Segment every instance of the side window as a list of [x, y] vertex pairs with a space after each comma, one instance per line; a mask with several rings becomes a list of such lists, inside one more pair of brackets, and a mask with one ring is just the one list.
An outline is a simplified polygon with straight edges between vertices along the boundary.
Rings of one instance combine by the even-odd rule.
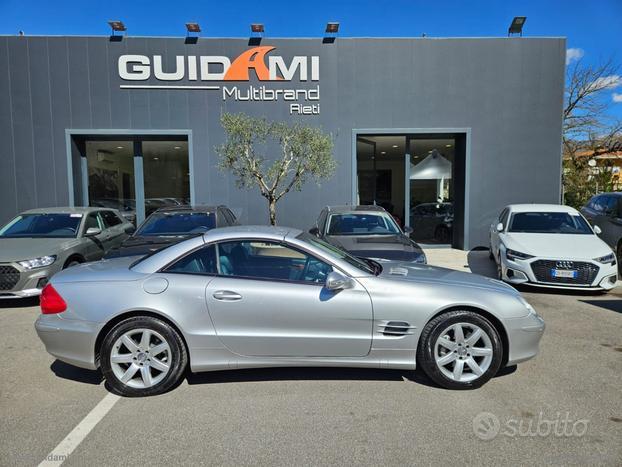
[[222, 242], [218, 244], [218, 253], [219, 271], [221, 275], [248, 278], [323, 284], [328, 274], [332, 271], [332, 267], [314, 257], [279, 243], [249, 240], [245, 241]]
[[216, 249], [214, 245], [209, 245], [200, 248], [183, 257], [165, 269], [164, 272], [212, 275], [217, 273]]
[[85, 221], [85, 226], [84, 231], [88, 230], [90, 228], [98, 228], [103, 230], [103, 226], [99, 215], [98, 212], [91, 212], [87, 217]]
[[507, 230], [507, 223], [509, 215], [509, 209], [505, 208], [502, 212], [499, 219], [499, 222], [503, 224], [505, 230], [506, 228]]
[[228, 209], [224, 209], [225, 213], [230, 225], [235, 225], [236, 221], [236, 218], [232, 211], [227, 208]]
[[118, 225], [122, 223], [122, 220], [112, 211], [101, 211], [101, 216], [106, 227], [112, 227]]
[[604, 211], [604, 206], [603, 199], [604, 197], [599, 195], [592, 199], [592, 209], [595, 211], [600, 213]]
[[323, 209], [320, 214], [317, 222], [317, 226], [319, 230], [320, 234], [323, 234], [325, 230], [325, 225], [327, 214], [327, 210]]
[[616, 196], [607, 196], [606, 198], [607, 202], [606, 207], [606, 211], [609, 213], [617, 215], [618, 200]]

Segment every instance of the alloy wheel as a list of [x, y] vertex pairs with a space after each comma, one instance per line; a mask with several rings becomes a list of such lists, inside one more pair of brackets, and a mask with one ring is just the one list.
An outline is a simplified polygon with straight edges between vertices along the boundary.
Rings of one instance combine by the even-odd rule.
[[449, 379], [458, 382], [468, 382], [476, 380], [488, 370], [493, 359], [493, 346], [490, 336], [480, 327], [474, 323], [460, 322], [447, 327], [439, 336], [434, 347], [434, 359], [439, 370]]
[[129, 330], [116, 340], [110, 352], [110, 364], [113, 372], [120, 382], [132, 388], [142, 389], [154, 386], [163, 380], [170, 371], [172, 358], [170, 345], [161, 334], [151, 329], [142, 328]]

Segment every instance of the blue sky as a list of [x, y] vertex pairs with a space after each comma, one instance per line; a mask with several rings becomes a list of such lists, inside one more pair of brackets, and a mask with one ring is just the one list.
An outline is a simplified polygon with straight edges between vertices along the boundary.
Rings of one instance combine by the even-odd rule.
[[[332, 20], [341, 22], [340, 36], [402, 37], [427, 35], [433, 37], [490, 37], [506, 35], [508, 26], [514, 16], [527, 16], [524, 36], [566, 36], [572, 57], [583, 56], [584, 61], [595, 62], [612, 57], [622, 65], [622, 0], [426, 0], [374, 0], [254, 1], [240, 0], [204, 1], [112, 0], [100, 1], [0, 0], [0, 34], [16, 34], [20, 30], [33, 35], [108, 35], [107, 19], [121, 19], [126, 25], [130, 36], [185, 36], [184, 22], [195, 21], [201, 24], [204, 37], [248, 37], [250, 22], [264, 22], [267, 37], [316, 37], [322, 35], [326, 22]], [[613, 113], [622, 119], [622, 76], [609, 93]]]

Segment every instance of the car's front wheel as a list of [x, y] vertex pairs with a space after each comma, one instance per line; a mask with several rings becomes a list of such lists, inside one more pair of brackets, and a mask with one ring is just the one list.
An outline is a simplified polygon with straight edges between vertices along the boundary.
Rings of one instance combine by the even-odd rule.
[[183, 375], [188, 361], [187, 351], [180, 335], [167, 322], [151, 317], [144, 316], [130, 318], [121, 322], [111, 329], [104, 339], [100, 354], [102, 372], [112, 391], [118, 394], [130, 397], [155, 395], [166, 392], [178, 383]]
[[503, 345], [498, 332], [492, 324], [483, 316], [475, 312], [465, 310], [447, 312], [431, 320], [425, 327], [422, 332], [418, 349], [417, 361], [427, 375], [435, 382], [441, 386], [450, 389], [471, 389], [480, 387], [493, 377], [499, 370], [503, 357]]

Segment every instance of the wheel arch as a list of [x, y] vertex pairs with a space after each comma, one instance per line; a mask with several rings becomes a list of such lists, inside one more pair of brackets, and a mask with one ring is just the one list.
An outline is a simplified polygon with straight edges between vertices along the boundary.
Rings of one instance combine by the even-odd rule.
[[[508, 362], [509, 354], [509, 340], [507, 331], [499, 318], [498, 318], [492, 313], [482, 308], [470, 305], [453, 305], [446, 308], [441, 309], [431, 316], [429, 318], [425, 323], [421, 330], [431, 321], [441, 315], [449, 312], [458, 311], [469, 311], [480, 315], [488, 320], [495, 328], [499, 334], [503, 345], [503, 352], [501, 366], [500, 368], [504, 368]], [[421, 346], [421, 340], [420, 338], [417, 347]]]
[[75, 252], [70, 254], [64, 262], [63, 265], [63, 269], [67, 267], [67, 266], [71, 261], [76, 260], [82, 263], [86, 262], [86, 261], [85, 257], [81, 254]]
[[115, 316], [106, 323], [98, 333], [95, 343], [94, 353], [96, 365], [99, 366], [100, 353], [102, 344], [105, 337], [117, 324], [129, 318], [140, 317], [151, 317], [163, 321], [173, 328], [180, 336], [188, 356], [188, 365], [190, 368], [190, 361], [191, 357], [185, 335], [177, 324], [169, 318], [157, 312], [146, 310], [130, 310]]

